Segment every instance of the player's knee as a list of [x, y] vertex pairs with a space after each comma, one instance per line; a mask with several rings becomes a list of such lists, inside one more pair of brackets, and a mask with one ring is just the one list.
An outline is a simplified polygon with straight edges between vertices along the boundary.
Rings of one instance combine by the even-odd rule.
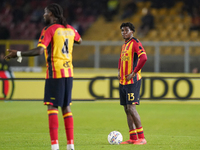
[[136, 107], [135, 109], [135, 105], [126, 105], [128, 106], [124, 107], [124, 109], [127, 114], [133, 112], [131, 111], [135, 111]]

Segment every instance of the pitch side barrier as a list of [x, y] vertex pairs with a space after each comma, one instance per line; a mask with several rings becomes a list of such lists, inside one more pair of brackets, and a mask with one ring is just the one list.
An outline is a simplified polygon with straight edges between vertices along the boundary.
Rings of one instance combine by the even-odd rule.
[[[192, 76], [188, 77], [184, 76], [176, 76], [172, 77], [166, 76], [143, 76], [142, 81], [140, 97], [141, 97], [141, 100], [200, 100], [200, 91], [199, 93], [200, 85], [200, 77], [196, 77]], [[106, 100], [119, 100], [119, 93], [118, 86], [119, 88], [119, 83], [118, 79], [114, 76], [94, 76], [96, 77], [84, 78], [74, 78], [73, 87], [72, 97], [73, 101], [85, 101]], [[26, 101], [43, 101], [45, 78], [1, 78], [0, 88], [0, 99], [3, 100]]]

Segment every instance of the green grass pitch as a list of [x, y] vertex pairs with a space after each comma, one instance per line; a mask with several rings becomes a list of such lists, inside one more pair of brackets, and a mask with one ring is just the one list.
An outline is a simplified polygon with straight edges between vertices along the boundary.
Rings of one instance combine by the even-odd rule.
[[[75, 149], [78, 150], [150, 150], [195, 150], [200, 149], [200, 101], [183, 102], [173, 101], [166, 102], [168, 101], [141, 101], [141, 105], [137, 106], [137, 109], [140, 115], [147, 143], [146, 145], [108, 145], [107, 136], [111, 131], [116, 130], [121, 132], [125, 141], [129, 139], [127, 122], [126, 121], [126, 117], [122, 106], [120, 106], [118, 101], [97, 101], [95, 102], [74, 102], [71, 107], [74, 119], [74, 123]], [[48, 124], [47, 109], [42, 102], [22, 102], [14, 101], [10, 102], [6, 101], [1, 101], [0, 104], [0, 150], [50, 150], [50, 140], [48, 128]], [[66, 150], [66, 140], [62, 115], [59, 108], [59, 138], [60, 150]]]

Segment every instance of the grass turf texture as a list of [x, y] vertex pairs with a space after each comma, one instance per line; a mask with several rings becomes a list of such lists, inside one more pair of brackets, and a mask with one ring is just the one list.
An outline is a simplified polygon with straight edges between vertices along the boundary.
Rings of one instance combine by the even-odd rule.
[[[177, 149], [186, 150], [196, 150], [200, 148], [200, 101], [192, 102], [161, 102], [141, 101], [141, 106], [136, 106], [141, 118], [145, 136], [147, 140], [147, 145], [108, 145], [107, 136], [111, 131], [116, 130], [121, 132], [124, 140], [129, 140], [128, 129], [126, 118], [122, 105], [121, 107], [117, 101], [112, 102], [110, 101], [98, 101], [96, 102], [74, 102], [71, 107], [74, 118], [74, 124], [75, 150], [130, 150], [134, 149], [141, 150], [155, 150], [159, 149], [166, 150], [179, 150]], [[0, 104], [0, 144], [1, 142], [0, 150], [50, 150], [50, 139], [48, 129], [48, 119], [46, 106], [43, 106], [42, 102], [7, 102], [2, 101]], [[66, 140], [63, 121], [61, 113], [59, 108], [59, 138], [60, 150], [66, 150]]]

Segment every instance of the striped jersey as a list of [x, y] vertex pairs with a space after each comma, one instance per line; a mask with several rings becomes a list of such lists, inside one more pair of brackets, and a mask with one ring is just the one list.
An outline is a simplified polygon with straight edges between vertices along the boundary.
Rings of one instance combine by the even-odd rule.
[[120, 72], [120, 76], [121, 78], [119, 82], [123, 85], [132, 84], [137, 81], [141, 79], [141, 69], [136, 73], [135, 77], [128, 81], [126, 81], [126, 75], [131, 74], [134, 70], [138, 63], [140, 55], [146, 55], [146, 53], [140, 41], [134, 37], [127, 41], [122, 45], [121, 52], [119, 60], [118, 68]]
[[57, 24], [51, 24], [51, 25], [44, 27], [44, 28], [41, 33], [37, 47], [41, 46], [41, 47], [45, 48], [44, 54], [45, 54], [46, 65], [47, 69], [46, 74], [46, 79], [51, 78], [60, 78], [73, 77], [73, 76], [72, 54], [74, 41], [75, 41], [79, 42], [81, 38], [79, 34], [72, 26], [68, 25], [65, 28], [63, 25]]

